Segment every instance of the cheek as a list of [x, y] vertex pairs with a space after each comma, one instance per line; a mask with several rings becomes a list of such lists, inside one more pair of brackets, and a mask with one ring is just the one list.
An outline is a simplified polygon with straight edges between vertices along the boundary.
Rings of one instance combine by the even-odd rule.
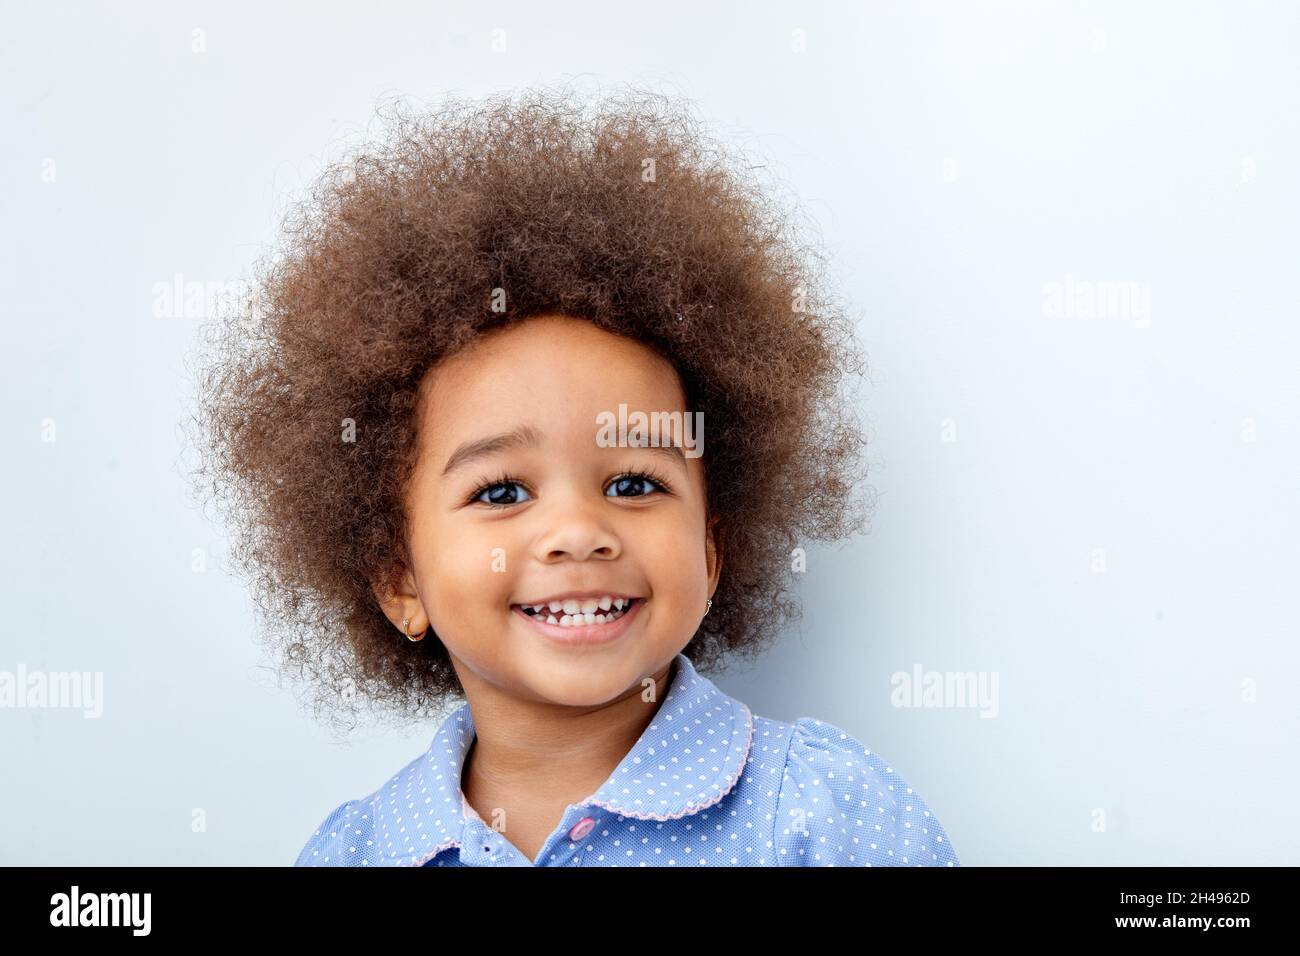
[[518, 557], [499, 533], [495, 535], [487, 529], [426, 525], [416, 543], [416, 568], [421, 595], [436, 608], [482, 608], [486, 605], [507, 604], [510, 586], [509, 570], [518, 564]]
[[703, 540], [703, 529], [657, 526], [654, 531], [637, 543], [636, 551], [646, 563], [646, 571], [653, 586], [657, 585], [661, 590], [672, 590], [687, 597], [697, 590], [703, 594], [707, 589], [707, 563]]

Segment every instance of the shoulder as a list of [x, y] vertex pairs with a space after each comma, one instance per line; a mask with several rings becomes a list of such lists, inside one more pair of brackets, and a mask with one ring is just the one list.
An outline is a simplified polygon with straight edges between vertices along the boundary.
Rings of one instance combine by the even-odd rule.
[[357, 867], [390, 865], [391, 861], [379, 848], [380, 834], [389, 832], [387, 825], [380, 827], [384, 795], [391, 792], [405, 777], [409, 777], [422, 758], [416, 758], [390, 777], [380, 787], [363, 797], [343, 801], [329, 810], [306, 841], [295, 862], [295, 866]]
[[[433, 830], [425, 827], [429, 804], [448, 788], [445, 779], [449, 772], [445, 762], [455, 758], [447, 749], [447, 729], [459, 715], [453, 714], [427, 749], [409, 760], [375, 789], [363, 797], [343, 801], [330, 809], [308, 838], [297, 857], [294, 866], [384, 867], [402, 865], [424, 848], [423, 843]], [[415, 822], [408, 833], [408, 819]], [[415, 800], [422, 802], [416, 809]]]
[[886, 760], [834, 724], [806, 717], [794, 721], [778, 796], [773, 841], [777, 864], [785, 866], [960, 866], [960, 862], [941, 823], [926, 802]]
[[329, 811], [299, 853], [293, 866], [338, 866], [343, 867], [375, 865], [377, 857], [374, 838], [374, 794], [361, 799], [344, 801]]
[[467, 703], [446, 716], [427, 749], [411, 758], [366, 796], [340, 803], [328, 811], [299, 853], [294, 866], [397, 866], [414, 865], [459, 837], [464, 805], [458, 784], [460, 768], [474, 733]]

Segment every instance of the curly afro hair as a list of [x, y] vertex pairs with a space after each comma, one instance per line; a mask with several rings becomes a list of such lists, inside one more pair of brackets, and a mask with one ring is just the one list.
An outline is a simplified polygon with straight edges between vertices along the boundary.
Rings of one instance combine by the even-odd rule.
[[233, 530], [233, 566], [245, 573], [282, 668], [311, 685], [316, 716], [354, 718], [361, 701], [408, 721], [440, 712], [464, 691], [440, 640], [407, 641], [379, 608], [371, 583], [395, 580], [407, 563], [404, 491], [416, 452], [417, 390], [428, 369], [492, 329], [541, 313], [566, 313], [649, 345], [674, 363], [691, 409], [704, 412], [709, 425], [706, 473], [708, 516], [718, 518], [724, 564], [713, 607], [684, 651], [705, 674], [738, 655], [753, 656], [800, 613], [793, 591], [792, 554], [804, 541], [843, 539], [861, 529], [873, 506], [858, 464], [866, 440], [842, 385], [865, 369], [851, 322], [826, 289], [824, 254], [796, 234], [793, 220], [752, 177], [755, 167], [706, 139], [687, 106], [661, 93], [627, 89], [585, 103], [565, 89], [444, 102], [437, 110], [393, 111], [389, 136], [326, 168], [310, 192], [284, 215], [282, 247], [260, 260], [242, 308], [209, 326], [210, 360], [198, 371], [199, 487], [223, 506]]

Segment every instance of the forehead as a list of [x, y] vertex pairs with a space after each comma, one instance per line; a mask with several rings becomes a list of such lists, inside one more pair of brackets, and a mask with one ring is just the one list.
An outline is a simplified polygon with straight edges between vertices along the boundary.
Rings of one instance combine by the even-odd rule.
[[492, 332], [430, 370], [422, 383], [423, 437], [426, 448], [446, 450], [463, 439], [506, 430], [526, 421], [536, 426], [550, 441], [594, 444], [599, 413], [618, 414], [620, 403], [630, 411], [687, 411], [680, 377], [668, 360], [641, 342], [605, 331], [587, 320], [557, 314], [529, 318]]

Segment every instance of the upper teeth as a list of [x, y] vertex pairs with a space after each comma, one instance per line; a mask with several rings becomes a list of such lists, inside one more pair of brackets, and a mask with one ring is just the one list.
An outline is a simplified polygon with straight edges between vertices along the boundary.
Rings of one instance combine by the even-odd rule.
[[609, 611], [612, 607], [617, 610], [623, 610], [631, 603], [631, 599], [606, 595], [599, 598], [577, 599], [567, 599], [563, 601], [552, 601], [548, 603], [525, 606], [536, 612], [548, 611], [552, 613], [579, 614], [593, 614], [599, 611]]
[[635, 599], [605, 595], [599, 598], [557, 600], [541, 604], [522, 606], [539, 619], [547, 623], [568, 626], [580, 626], [605, 623], [619, 619]]

